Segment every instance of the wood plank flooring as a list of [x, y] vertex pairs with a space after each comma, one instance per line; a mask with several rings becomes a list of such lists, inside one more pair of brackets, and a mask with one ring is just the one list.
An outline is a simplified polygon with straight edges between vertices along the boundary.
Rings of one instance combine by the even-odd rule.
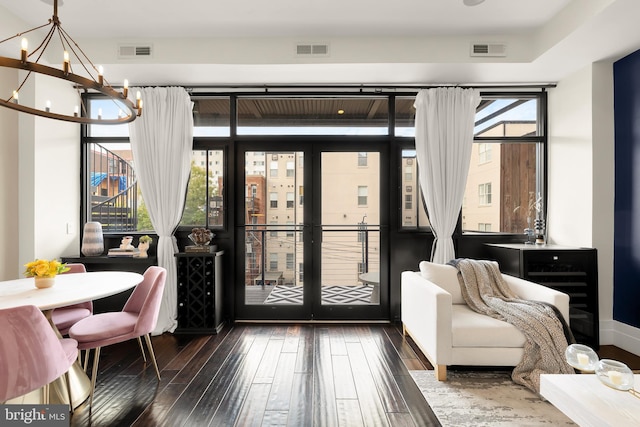
[[219, 335], [199, 336], [165, 334], [152, 338], [162, 378], [158, 383], [152, 365], [143, 364], [136, 341], [105, 347], [102, 352], [93, 409], [89, 410], [87, 402], [77, 408], [71, 420], [71, 426], [307, 426], [440, 426], [409, 374], [408, 369], [427, 369], [425, 362], [402, 337], [399, 328], [393, 325], [323, 325], [319, 324], [265, 325], [236, 324], [224, 328]]

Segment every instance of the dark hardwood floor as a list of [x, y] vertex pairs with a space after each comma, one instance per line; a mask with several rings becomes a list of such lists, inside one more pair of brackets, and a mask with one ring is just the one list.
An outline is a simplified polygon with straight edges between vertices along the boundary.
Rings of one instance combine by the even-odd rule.
[[198, 336], [164, 334], [152, 338], [162, 377], [158, 383], [152, 366], [143, 364], [136, 340], [103, 348], [93, 408], [91, 412], [86, 402], [75, 410], [70, 426], [332, 426], [440, 426], [407, 370], [428, 369], [427, 362], [416, 354], [407, 340], [403, 340], [400, 329], [392, 325], [333, 325], [307, 324], [285, 325], [256, 325], [236, 324], [224, 328], [220, 335]]

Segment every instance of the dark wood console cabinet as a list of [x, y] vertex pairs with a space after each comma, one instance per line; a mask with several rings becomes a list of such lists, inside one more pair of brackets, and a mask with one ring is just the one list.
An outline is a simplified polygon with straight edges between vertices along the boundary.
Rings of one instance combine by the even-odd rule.
[[498, 262], [502, 272], [544, 285], [569, 294], [570, 298], [570, 326], [577, 342], [588, 345], [595, 349], [599, 348], [598, 280], [597, 275], [597, 250], [590, 248], [579, 248], [549, 245], [540, 246], [536, 245], [514, 244], [486, 244], [489, 258]]
[[177, 309], [178, 325], [175, 333], [218, 333], [223, 327], [222, 316], [222, 259], [223, 251], [213, 253], [176, 253], [177, 267]]

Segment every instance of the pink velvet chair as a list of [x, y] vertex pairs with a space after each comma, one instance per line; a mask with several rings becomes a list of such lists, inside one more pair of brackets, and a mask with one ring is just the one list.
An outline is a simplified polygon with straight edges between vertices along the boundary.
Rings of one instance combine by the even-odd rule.
[[[54, 309], [52, 313], [52, 321], [55, 325], [62, 335], [67, 335], [71, 326], [80, 320], [88, 317], [93, 314], [93, 303], [90, 301]], [[66, 264], [71, 269], [64, 274], [77, 273], [82, 273], [86, 272], [84, 264], [78, 263]]]
[[145, 363], [146, 358], [140, 337], [144, 337], [159, 381], [160, 376], [151, 341], [150, 334], [156, 325], [165, 284], [166, 278], [166, 268], [152, 266], [145, 271], [143, 281], [134, 290], [125, 305], [122, 311], [96, 314], [81, 320], [72, 326], [69, 331], [69, 336], [78, 341], [78, 349], [83, 350], [95, 349], [93, 363], [91, 382], [90, 406], [92, 404], [101, 347], [137, 338]]
[[48, 384], [60, 377], [65, 375], [67, 390], [71, 403], [69, 382], [67, 373], [72, 364], [76, 361], [78, 352], [76, 340], [68, 338], [60, 339], [42, 312], [35, 306], [29, 305], [0, 310], [0, 403], [31, 392], [43, 387], [43, 400], [47, 405], [49, 395]]

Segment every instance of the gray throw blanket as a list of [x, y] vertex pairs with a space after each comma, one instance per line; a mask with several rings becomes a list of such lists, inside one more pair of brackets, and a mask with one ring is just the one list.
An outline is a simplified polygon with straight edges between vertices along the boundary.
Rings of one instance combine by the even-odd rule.
[[464, 300], [472, 310], [510, 323], [520, 330], [526, 338], [523, 360], [513, 369], [512, 380], [539, 394], [540, 384], [540, 374], [572, 374], [576, 372], [565, 361], [564, 352], [568, 345], [568, 340], [572, 341], [572, 336], [567, 337], [565, 333], [568, 329], [562, 317], [552, 305], [541, 302], [520, 299], [509, 287], [503, 278], [496, 262], [465, 259], [457, 259], [449, 262], [458, 269], [458, 276]]

